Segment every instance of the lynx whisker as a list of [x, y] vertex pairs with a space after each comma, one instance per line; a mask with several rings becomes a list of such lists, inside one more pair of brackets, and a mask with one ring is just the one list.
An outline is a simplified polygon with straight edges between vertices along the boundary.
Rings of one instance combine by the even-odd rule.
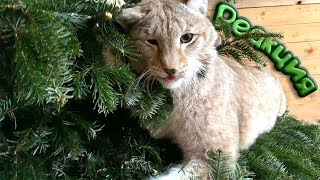
[[140, 82], [146, 75], [150, 73], [150, 69], [148, 69], [143, 73], [133, 82], [135, 90], [138, 86], [139, 86]]
[[144, 88], [145, 86], [148, 94], [149, 95], [151, 96], [149, 85], [150, 85], [150, 78], [154, 77], [150, 74], [149, 75], [144, 81], [143, 84]]
[[156, 77], [155, 79], [154, 75], [151, 83], [151, 87], [153, 87], [154, 81], [155, 83]]

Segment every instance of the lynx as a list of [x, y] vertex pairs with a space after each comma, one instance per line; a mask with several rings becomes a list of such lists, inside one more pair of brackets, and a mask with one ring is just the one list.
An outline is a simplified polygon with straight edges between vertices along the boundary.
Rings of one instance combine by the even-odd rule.
[[257, 68], [240, 64], [235, 60], [222, 57], [217, 54], [216, 47], [219, 42], [218, 35], [212, 24], [206, 17], [208, 1], [204, 0], [143, 0], [132, 8], [124, 9], [119, 19], [120, 24], [124, 26], [135, 42], [136, 46], [143, 55], [143, 60], [134, 63], [133, 67], [140, 70], [153, 77], [162, 84], [165, 88], [169, 89], [173, 100], [173, 109], [164, 127], [157, 131], [150, 133], [156, 138], [170, 137], [183, 151], [183, 161], [182, 165], [171, 168], [168, 173], [150, 179], [180, 179], [186, 180], [192, 177], [197, 177], [203, 179], [209, 179], [209, 170], [206, 163], [206, 152], [213, 150], [221, 150], [229, 156], [232, 162], [236, 162], [239, 156], [239, 151], [247, 148], [254, 143], [257, 137], [261, 134], [268, 131], [273, 127], [278, 116], [282, 115], [286, 109], [286, 105], [284, 93], [278, 80], [270, 73]]

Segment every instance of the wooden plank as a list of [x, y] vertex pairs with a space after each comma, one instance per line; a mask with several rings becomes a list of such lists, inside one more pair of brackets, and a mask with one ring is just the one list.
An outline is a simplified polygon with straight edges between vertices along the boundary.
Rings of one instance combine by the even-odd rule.
[[[320, 65], [320, 41], [313, 41], [309, 42], [299, 42], [285, 43], [287, 50], [288, 50], [292, 51], [295, 56], [299, 57], [302, 63], [302, 66], [304, 66], [304, 62], [309, 60], [314, 61], [319, 61], [319, 67]], [[307, 63], [309, 63], [308, 61]]]
[[296, 5], [311, 4], [320, 3], [320, 1], [318, 0], [270, 0], [266, 1], [258, 0], [240, 0], [236, 3], [236, 7], [239, 8], [257, 7], [266, 7], [271, 6], [271, 7], [275, 6], [292, 5]]
[[[285, 93], [297, 94], [295, 89], [294, 89], [293, 85], [290, 80], [290, 77], [280, 73], [281, 72], [272, 72], [274, 73], [278, 75], [279, 75], [278, 78], [280, 82]], [[312, 74], [310, 75], [314, 80], [318, 86], [319, 88], [320, 84], [320, 75], [316, 75]], [[320, 92], [320, 89], [319, 89], [314, 93]]]
[[308, 102], [308, 103], [301, 105], [290, 105], [288, 106], [289, 114], [295, 116], [297, 119], [313, 123], [320, 124], [320, 103], [318, 102]]
[[270, 32], [277, 32], [282, 33], [284, 34], [284, 38], [280, 41], [287, 43], [291, 42], [305, 42], [316, 41], [320, 41], [320, 35], [318, 35], [320, 32], [320, 23], [314, 23], [310, 24], [300, 24], [288, 25], [284, 25], [276, 26], [278, 25], [272, 26], [266, 26], [265, 29]]
[[[271, 73], [275, 75], [279, 80], [281, 84], [284, 91], [284, 92], [289, 93], [295, 93], [296, 95], [296, 91], [293, 86], [293, 85], [290, 80], [290, 77], [286, 75], [281, 72], [276, 71], [272, 66], [268, 64], [268, 65], [265, 70], [267, 71], [271, 71]], [[313, 74], [309, 73], [309, 74], [316, 82], [320, 87], [320, 73], [316, 74]], [[245, 63], [251, 66], [257, 66], [253, 63]], [[314, 67], [317, 69], [319, 69], [319, 66]], [[308, 70], [310, 71], [309, 68]], [[320, 89], [319, 90], [320, 92]]]
[[[296, 93], [292, 92], [293, 93], [286, 93], [287, 104], [288, 106], [297, 105], [302, 105], [312, 103], [316, 103], [320, 104], [320, 91], [317, 91], [303, 98], [299, 97]], [[317, 110], [320, 110], [320, 106], [318, 107], [319, 109]]]
[[[286, 75], [281, 72], [276, 71], [271, 62], [267, 62], [268, 66], [265, 69], [265, 71], [269, 71], [273, 74], [278, 77], [279, 80], [285, 93], [295, 93], [296, 95], [296, 92], [290, 80], [290, 77]], [[309, 72], [317, 72], [315, 73], [309, 73], [309, 74], [316, 82], [320, 87], [320, 59], [318, 60], [304, 61], [302, 62], [303, 66], [303, 67], [307, 68]], [[249, 62], [245, 62], [246, 65], [253, 66], [255, 67], [256, 65], [255, 63]], [[315, 63], [317, 65], [312, 65]], [[311, 65], [308, 64], [310, 63]], [[320, 92], [320, 89], [319, 90]]]
[[[320, 75], [320, 59], [311, 59], [309, 60], [301, 60], [301, 66], [305, 68], [309, 71], [309, 74], [314, 75]], [[272, 62], [270, 60], [267, 64], [266, 70], [267, 69], [271, 71], [274, 72], [276, 71]], [[281, 76], [284, 74], [277, 74], [277, 76]]]
[[[284, 78], [279, 78], [284, 89], [284, 90], [287, 88], [291, 88], [291, 91], [287, 92], [285, 91], [286, 97], [287, 103], [287, 107], [290, 113], [291, 114], [297, 117], [298, 119], [303, 120], [310, 122], [316, 123], [320, 123], [320, 89], [304, 98], [299, 97], [293, 87], [288, 77], [282, 77]], [[313, 77], [318, 82], [316, 83], [320, 83], [320, 75], [317, 75]]]
[[313, 41], [311, 42], [301, 42], [287, 43], [285, 44], [288, 50], [292, 51], [294, 54], [294, 55], [298, 57], [303, 61], [311, 59], [320, 59], [320, 41]]
[[[313, 59], [305, 60], [301, 59], [300, 62], [301, 62], [301, 66], [307, 69], [308, 70], [309, 74], [314, 75], [320, 75], [320, 58], [318, 59]], [[264, 68], [269, 71], [270, 71], [276, 75], [277, 77], [281, 77], [286, 76], [280, 72], [276, 71], [275, 67], [274, 69], [274, 65], [269, 59], [267, 62], [267, 67]], [[244, 62], [245, 65], [253, 66], [256, 67], [256, 64], [252, 62]]]
[[[300, 18], [296, 15], [300, 13], [299, 12], [291, 14], [283, 13], [283, 18], [277, 23], [285, 23], [287, 16], [287, 21], [288, 23], [284, 25], [272, 24], [272, 20], [270, 21], [265, 21], [264, 19], [260, 20], [259, 21], [258, 23], [254, 23], [254, 19], [256, 22], [261, 16], [258, 14], [254, 14], [254, 13], [249, 16], [244, 16], [246, 17], [253, 22], [253, 25], [260, 25], [264, 27], [268, 31], [282, 33], [284, 34], [284, 38], [282, 41], [287, 43], [290, 42], [292, 43], [297, 42], [301, 42], [320, 41], [320, 36], [316, 36], [316, 34], [319, 34], [320, 26], [320, 4], [317, 4], [317, 11], [315, 12], [316, 16], [313, 16], [315, 20], [310, 20], [312, 19], [308, 17], [309, 21], [304, 19], [307, 18], [308, 14], [307, 10], [303, 10], [306, 12], [306, 17]], [[292, 24], [287, 24], [290, 23], [294, 23], [293, 18], [297, 18], [297, 22], [304, 22], [304, 21], [308, 22], [315, 21], [314, 23]], [[273, 18], [277, 18], [276, 14]], [[266, 22], [265, 24], [263, 23]]]
[[[320, 87], [320, 0], [302, 1], [300, 3], [306, 5], [296, 5], [298, 1], [286, 0], [270, 0], [266, 2], [258, 0], [239, 0], [237, 6], [239, 9], [240, 15], [248, 18], [255, 25], [260, 25], [265, 27], [268, 31], [277, 32], [282, 32], [285, 37], [282, 41], [287, 47], [287, 49], [293, 52], [295, 56], [299, 57], [302, 63], [302, 66], [309, 70], [309, 74], [316, 82]], [[275, 74], [279, 79], [286, 94], [288, 108], [291, 114], [295, 116], [299, 119], [311, 122], [318, 122], [320, 125], [320, 89], [304, 98], [299, 97], [293, 87], [288, 76], [274, 70], [273, 64], [269, 62], [270, 66], [265, 69]], [[209, 9], [214, 7], [214, 1], [209, 1]], [[255, 7], [253, 8], [246, 8], [248, 7]]]
[[[240, 9], [243, 8], [263, 7], [268, 7], [288, 5], [296, 5], [311, 4], [320, 3], [320, 0], [270, 0], [266, 1], [258, 0], [238, 0], [238, 1], [235, 6]], [[219, 0], [209, 0], [208, 4], [208, 8], [209, 10], [213, 10], [215, 8], [218, 1]]]
[[300, 24], [304, 24], [311, 23], [320, 22], [320, 4], [307, 4], [309, 5], [293, 6], [283, 6], [273, 7], [253, 8], [239, 9], [240, 16], [246, 17], [255, 25], [265, 26], [276, 25]]
[[278, 77], [281, 83], [283, 89], [286, 94], [288, 93], [292, 93], [297, 94], [296, 90], [294, 89], [293, 85], [290, 81], [289, 78], [280, 78]]
[[[302, 24], [320, 22], [320, 4], [307, 4], [309, 5], [293, 6], [283, 6], [271, 7], [251, 8], [239, 9], [240, 16], [246, 17], [255, 25], [266, 26], [275, 25]], [[212, 17], [214, 12], [212, 11], [208, 11], [208, 17]]]

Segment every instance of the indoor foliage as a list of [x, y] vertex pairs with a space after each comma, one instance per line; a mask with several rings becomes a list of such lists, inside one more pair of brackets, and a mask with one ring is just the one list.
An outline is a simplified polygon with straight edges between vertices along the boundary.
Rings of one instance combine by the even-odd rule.
[[[107, 48], [115, 52], [119, 62], [127, 62], [128, 59], [139, 60], [141, 54], [135, 50], [133, 42], [125, 35], [115, 21], [121, 10], [108, 4], [104, 1], [86, 0], [1, 0], [0, 5], [0, 163], [0, 179], [143, 179], [151, 175], [156, 175], [166, 170], [171, 162], [178, 163], [181, 158], [180, 150], [167, 140], [157, 141], [150, 138], [146, 130], [142, 128], [153, 120], [156, 122], [154, 128], [161, 127], [170, 111], [170, 99], [167, 92], [155, 83], [150, 83], [132, 71], [128, 63], [119, 63], [114, 66], [106, 65], [104, 53]], [[275, 129], [259, 138], [256, 144], [249, 150], [243, 152], [235, 171], [230, 173], [225, 168], [229, 160], [221, 151], [208, 153], [208, 164], [211, 170], [211, 179], [312, 179], [320, 176], [320, 128], [313, 125], [305, 125], [291, 117], [281, 117], [276, 125]], [[224, 55], [239, 53], [238, 57], [245, 58], [256, 57], [253, 50], [251, 55], [241, 55], [243, 46], [223, 40], [222, 46], [217, 48]], [[242, 36], [242, 39], [259, 38], [259, 34]], [[228, 36], [229, 27], [223, 25], [221, 32]], [[227, 52], [234, 47], [241, 50]], [[133, 6], [131, 2], [126, 6]], [[276, 36], [271, 34], [271, 38]]]

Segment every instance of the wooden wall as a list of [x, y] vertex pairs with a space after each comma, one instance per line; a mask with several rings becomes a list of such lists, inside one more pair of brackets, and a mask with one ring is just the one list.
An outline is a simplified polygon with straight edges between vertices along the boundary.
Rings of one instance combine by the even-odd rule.
[[[270, 0], [266, 1], [256, 0], [239, 0], [236, 4], [240, 15], [246, 17], [255, 25], [259, 25], [265, 27], [266, 30], [270, 31], [283, 33], [284, 37], [281, 41], [287, 46], [288, 50], [291, 50], [294, 54], [300, 58], [302, 66], [308, 69], [311, 76], [317, 83], [319, 88], [317, 91], [304, 98], [298, 97], [292, 85], [287, 76], [275, 71], [271, 63], [269, 63], [268, 68], [278, 76], [281, 82], [287, 97], [287, 106], [291, 114], [302, 120], [313, 122], [320, 123], [320, 0], [304, 0], [300, 1], [296, 0]], [[209, 0], [209, 11], [208, 15], [211, 19], [217, 0]]]

